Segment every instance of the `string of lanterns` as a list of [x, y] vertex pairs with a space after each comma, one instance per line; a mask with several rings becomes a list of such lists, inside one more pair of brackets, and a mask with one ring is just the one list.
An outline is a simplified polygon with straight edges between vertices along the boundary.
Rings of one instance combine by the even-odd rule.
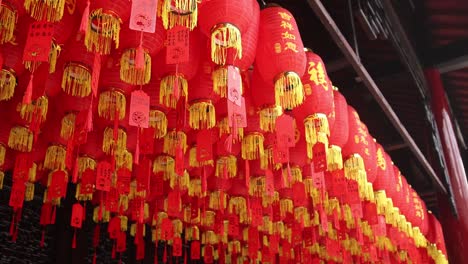
[[[156, 246], [164, 244], [164, 256], [155, 256], [155, 262], [177, 256], [186, 261], [202, 260], [206, 263], [352, 263], [448, 263], [444, 240], [440, 223], [430, 212], [382, 147], [371, 135], [359, 116], [329, 79], [322, 59], [303, 45], [297, 24], [289, 11], [277, 5], [268, 5], [261, 10], [256, 0], [46, 0], [2, 0], [0, 10], [0, 108], [3, 112], [0, 133], [0, 187], [7, 171], [13, 176], [9, 205], [13, 210], [10, 234], [16, 241], [23, 206], [33, 199], [36, 185], [45, 186], [40, 223], [46, 233], [47, 226], [55, 223], [55, 212], [67, 194], [75, 197], [70, 222], [76, 235], [85, 220], [86, 208], [92, 207], [95, 226], [93, 246], [97, 247], [102, 226], [107, 226], [109, 236], [115, 243], [112, 256], [125, 254], [128, 234], [135, 237], [136, 259], [144, 259], [144, 236], [151, 236]], [[76, 186], [76, 194], [66, 192], [70, 182]], [[72, 247], [78, 247], [74, 237]]]

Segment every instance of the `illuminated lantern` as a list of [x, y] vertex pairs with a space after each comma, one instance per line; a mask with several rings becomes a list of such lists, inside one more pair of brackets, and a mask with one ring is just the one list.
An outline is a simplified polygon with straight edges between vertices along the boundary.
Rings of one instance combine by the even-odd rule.
[[29, 14], [32, 17], [36, 20], [41, 21], [45, 20], [51, 22], [56, 22], [61, 20], [64, 14], [65, 6], [68, 11], [75, 9], [76, 1], [56, 0], [49, 0], [45, 1], [39, 0], [24, 0], [24, 6], [26, 10]]
[[335, 121], [330, 135], [329, 142], [329, 148], [327, 151], [327, 170], [332, 171], [342, 169], [343, 165], [343, 160], [341, 150], [348, 140], [349, 134], [348, 109], [346, 100], [342, 94], [337, 90], [333, 90], [334, 110], [334, 115]]
[[85, 44], [88, 51], [103, 54], [110, 54], [113, 41], [115, 45], [115, 49], [119, 47], [119, 43], [121, 24], [126, 23], [130, 16], [131, 2], [127, 0], [117, 0], [113, 1], [101, 0], [96, 0], [91, 3], [88, 23], [85, 35]]
[[242, 41], [241, 36], [245, 33], [252, 22], [253, 14], [252, 4], [253, 0], [218, 0], [216, 1], [207, 1], [200, 6], [199, 15], [199, 25], [203, 33], [211, 38], [211, 58], [214, 63], [220, 65], [225, 65], [229, 49], [235, 49], [235, 57], [242, 58]]
[[377, 167], [376, 178], [374, 182], [373, 181], [373, 186], [374, 190], [387, 190], [394, 187], [395, 181], [394, 171], [393, 168], [393, 164], [389, 155], [385, 151], [381, 145], [377, 143], [376, 146], [376, 153]]
[[283, 112], [280, 106], [276, 105], [275, 101], [275, 97], [274, 93], [264, 92], [273, 89], [273, 84], [264, 81], [260, 75], [258, 70], [256, 66], [252, 75], [251, 89], [249, 91], [251, 95], [251, 99], [254, 106], [259, 109], [260, 127], [263, 131], [268, 132], [273, 132], [275, 128], [277, 118], [282, 115]]
[[242, 141], [242, 149], [241, 147], [242, 158], [245, 160], [253, 160], [258, 159], [264, 155], [264, 137], [260, 128], [260, 120], [258, 114], [257, 115], [249, 116], [248, 119], [248, 126], [244, 130], [245, 135]]
[[303, 85], [300, 78], [305, 74], [306, 66], [306, 58], [302, 41], [300, 36], [298, 27], [291, 13], [283, 8], [276, 6], [272, 6], [264, 9], [260, 12], [260, 26], [258, 44], [255, 64], [264, 80], [268, 82], [274, 83], [276, 104], [286, 109], [292, 109], [302, 104], [304, 97]]
[[164, 48], [157, 56], [153, 68], [154, 73], [153, 78], [157, 77], [161, 79], [159, 91], [159, 99], [161, 104], [169, 108], [175, 109], [179, 96], [187, 98], [188, 93], [189, 95], [188, 86], [188, 81], [192, 79], [197, 73], [200, 62], [200, 50], [201, 42], [199, 30], [190, 31], [189, 38], [189, 57], [188, 62], [176, 64], [166, 64], [166, 58], [167, 48]]
[[14, 32], [17, 24], [18, 18], [22, 17], [25, 12], [23, 4], [23, 1], [17, 0], [6, 0], [1, 2], [0, 13], [0, 19], [1, 23], [0, 32], [0, 45], [11, 41], [14, 37]]
[[[122, 36], [121, 45], [124, 51], [123, 52], [120, 61], [120, 76], [121, 80], [133, 85], [141, 85], [149, 83], [151, 76], [151, 69], [152, 62], [151, 58], [162, 49], [166, 38], [166, 32], [163, 28], [159, 20], [156, 23], [156, 29], [155, 33], [138, 32], [125, 27], [122, 31]], [[138, 52], [144, 52], [139, 56]], [[143, 61], [140, 60], [140, 56], [144, 59]]]
[[[242, 58], [238, 58], [236, 55], [236, 50], [232, 48], [227, 51], [226, 63], [222, 65], [218, 65], [213, 72], [213, 88], [216, 94], [222, 97], [226, 97], [228, 88], [228, 79], [236, 75], [239, 88], [242, 93], [243, 90], [240, 72], [248, 70], [251, 65], [253, 64], [255, 57], [257, 45], [259, 28], [260, 10], [258, 3], [255, 1], [251, 1], [253, 5], [252, 9], [253, 13], [252, 20], [246, 32], [242, 36]], [[234, 75], [228, 76], [228, 71], [234, 71]]]
[[3, 67], [0, 73], [0, 101], [4, 100], [8, 100], [13, 97], [14, 93], [16, 87], [18, 82], [18, 77], [24, 72], [24, 67], [22, 63], [23, 49], [22, 45], [14, 45], [10, 43], [5, 43], [2, 48], [3, 58]]
[[163, 24], [165, 29], [170, 29], [176, 26], [183, 26], [192, 30], [196, 27], [197, 23], [198, 13], [198, 0], [161, 0], [161, 6], [160, 10]]

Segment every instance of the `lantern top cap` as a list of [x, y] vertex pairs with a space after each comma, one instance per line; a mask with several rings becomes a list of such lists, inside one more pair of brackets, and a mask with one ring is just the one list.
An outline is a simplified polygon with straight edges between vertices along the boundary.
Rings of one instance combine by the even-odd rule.
[[314, 53], [312, 49], [307, 47], [304, 47], [304, 51], [307, 52], [309, 52]]

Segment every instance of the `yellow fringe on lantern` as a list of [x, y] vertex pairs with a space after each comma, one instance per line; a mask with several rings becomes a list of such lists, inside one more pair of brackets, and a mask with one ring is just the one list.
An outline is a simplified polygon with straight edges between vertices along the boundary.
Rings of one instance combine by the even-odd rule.
[[25, 152], [31, 152], [32, 148], [33, 140], [33, 134], [28, 128], [20, 126], [15, 126], [17, 127], [13, 127], [10, 131], [8, 142], [8, 146], [13, 149], [18, 151]]
[[[227, 247], [229, 254], [237, 253], [241, 252], [242, 248], [241, 242], [236, 240], [232, 241], [229, 241], [228, 243], [228, 247]], [[234, 263], [232, 264], [236, 264], [238, 263]]]
[[201, 180], [199, 179], [192, 179], [191, 181], [190, 179], [190, 184], [188, 188], [188, 195], [192, 197], [202, 197], [203, 193], [202, 192], [202, 187]]
[[104, 131], [104, 133], [102, 145], [102, 150], [105, 154], [109, 155], [115, 153], [120, 153], [126, 150], [127, 144], [127, 136], [126, 132], [122, 129], [118, 127], [118, 134], [116, 142], [115, 142], [113, 134], [113, 128], [107, 127], [106, 127]]
[[151, 56], [144, 50], [144, 65], [142, 69], [136, 68], [136, 62], [137, 50], [133, 48], [124, 51], [121, 57], [120, 62], [120, 79], [125, 82], [129, 84], [136, 85], [143, 85], [148, 84], [151, 78]]
[[174, 158], [171, 157], [166, 155], [160, 155], [155, 158], [155, 159], [153, 163], [153, 173], [158, 174], [156, 173], [163, 172], [164, 174], [164, 180], [168, 180], [172, 178], [172, 177], [175, 173], [175, 162]]
[[[219, 129], [219, 135], [221, 138], [224, 134], [225, 135], [231, 134], [231, 128], [229, 125], [229, 121], [228, 117], [224, 117], [226, 118], [223, 118], [217, 122], [217, 126]], [[244, 130], [242, 127], [238, 127], [238, 129], [237, 133], [238, 137], [234, 139], [235, 141], [238, 139], [242, 139], [244, 135]]]
[[49, 73], [54, 73], [56, 69], [56, 63], [61, 51], [61, 46], [54, 42], [53, 40], [49, 56]]
[[6, 148], [4, 144], [2, 143], [0, 143], [0, 168], [4, 165], [6, 154]]
[[293, 211], [293, 201], [290, 199], [281, 199], [280, 202], [280, 211], [281, 217], [285, 217], [286, 215], [286, 213], [292, 213]]
[[33, 103], [27, 104], [19, 103], [17, 109], [17, 110], [20, 114], [21, 118], [27, 122], [31, 122], [35, 111], [39, 110], [41, 115], [41, 121], [44, 121], [46, 118], [48, 110], [48, 99], [46, 96], [42, 96], [31, 102]]
[[276, 119], [283, 114], [282, 108], [279, 106], [274, 106], [272, 107], [264, 108], [259, 111], [260, 121], [260, 127], [263, 131], [267, 132], [271, 132], [275, 131]]
[[185, 239], [189, 241], [198, 240], [200, 239], [200, 234], [199, 230], [197, 226], [189, 226], [185, 228]]
[[224, 171], [226, 168], [227, 176], [228, 178], [232, 178], [236, 176], [237, 176], [237, 158], [233, 155], [230, 155], [226, 156], [222, 156], [217, 159], [216, 163], [215, 176], [218, 177], [224, 177]]
[[284, 109], [292, 109], [302, 104], [304, 100], [304, 92], [302, 83], [299, 75], [294, 72], [285, 72], [280, 75], [275, 81], [275, 99], [276, 105], [280, 106]]
[[85, 35], [85, 44], [89, 52], [102, 53], [100, 54], [106, 55], [110, 54], [112, 41], [115, 43], [115, 48], [119, 48], [119, 41], [120, 29], [122, 21], [120, 18], [111, 13], [106, 13], [100, 8], [92, 11], [89, 16], [89, 22], [88, 28]]
[[267, 196], [266, 189], [266, 178], [263, 176], [259, 176], [261, 177], [251, 177], [250, 181], [249, 190], [249, 194], [252, 196], [258, 197], [262, 197]]
[[3, 189], [3, 184], [5, 175], [3, 171], [0, 171], [0, 190]]
[[316, 137], [316, 141], [315, 143], [311, 143], [307, 142], [307, 154], [309, 159], [313, 159], [313, 148], [316, 143], [319, 142], [324, 144], [325, 150], [327, 153], [328, 145], [328, 138], [326, 134], [324, 133], [317, 133]]
[[66, 150], [64, 147], [60, 146], [49, 146], [46, 151], [46, 152], [44, 160], [44, 168], [46, 169], [53, 170], [57, 170], [55, 169], [61, 170], [65, 169]]
[[197, 0], [163, 0], [161, 4], [161, 8], [159, 16], [162, 16], [163, 25], [166, 30], [174, 27], [178, 25], [188, 28], [191, 30], [193, 30], [197, 24], [198, 11]]
[[82, 194], [81, 191], [82, 186], [81, 183], [78, 183], [76, 187], [75, 198], [79, 201], [88, 201], [92, 200], [93, 196], [93, 194]]
[[118, 119], [122, 121], [125, 116], [126, 112], [126, 98], [124, 94], [119, 91], [115, 90], [110, 90], [101, 93], [99, 97], [98, 108], [98, 112], [99, 116], [105, 118], [109, 120], [114, 120], [116, 111], [118, 114]]
[[212, 166], [214, 165], [214, 161], [213, 160], [201, 161], [203, 162], [198, 161], [197, 156], [197, 146], [193, 146], [189, 151], [189, 166], [192, 167], [196, 167], [196, 168], [205, 166], [209, 165]]
[[163, 152], [170, 155], [175, 156], [176, 154], [176, 149], [179, 144], [182, 148], [184, 154], [185, 153], [187, 148], [187, 137], [185, 133], [181, 131], [177, 131], [173, 130], [173, 131], [168, 132], [164, 138], [163, 148]]
[[14, 35], [14, 32], [17, 20], [17, 12], [11, 7], [4, 2], [3, 3], [0, 7], [0, 44], [3, 44], [9, 42], [13, 39]]
[[196, 129], [208, 129], [213, 128], [216, 124], [216, 117], [215, 108], [211, 101], [205, 101], [203, 102], [197, 102], [190, 105], [189, 110], [189, 124], [191, 128]]
[[215, 192], [211, 192], [209, 196], [209, 208], [213, 210], [220, 210], [221, 208], [221, 203], [225, 205], [225, 206], [227, 205], [226, 194], [222, 195], [221, 196], [221, 192], [217, 191], [213, 191]]
[[34, 193], [35, 187], [34, 183], [28, 182], [25, 184], [26, 186], [24, 201], [27, 202], [32, 201], [34, 198]]
[[319, 113], [315, 113], [311, 115], [304, 119], [305, 132], [306, 138], [306, 142], [315, 144], [318, 140], [317, 138], [318, 133], [322, 133], [328, 135], [326, 136], [330, 136], [330, 133], [328, 119], [326, 115], [324, 114]]
[[182, 191], [186, 191], [189, 187], [190, 183], [190, 177], [187, 171], [184, 171], [183, 175], [178, 176], [180, 175], [173, 174], [173, 175], [170, 179], [170, 186], [173, 190], [174, 189], [177, 187]]
[[155, 133], [154, 137], [158, 139], [163, 138], [167, 133], [167, 125], [168, 123], [166, 115], [164, 112], [157, 110], [150, 110], [149, 117], [149, 126], [153, 128], [155, 128]]
[[343, 168], [343, 160], [340, 147], [335, 145], [330, 145], [328, 149], [327, 150], [327, 169], [328, 171], [332, 171], [339, 170]]
[[216, 213], [212, 211], [208, 210], [207, 210], [203, 216], [202, 214], [201, 220], [202, 226], [209, 227], [213, 226], [215, 223], [215, 221]]
[[284, 186], [286, 186], [290, 188], [294, 183], [298, 182], [302, 182], [303, 178], [302, 177], [302, 171], [300, 167], [298, 166], [292, 166], [291, 168], [290, 166], [291, 175], [291, 179], [289, 179], [288, 170], [288, 168], [283, 168], [282, 172], [282, 176], [284, 184]]
[[[226, 66], [221, 66], [217, 68], [212, 72], [213, 87], [213, 91], [222, 98], [225, 98], [229, 95], [227, 94], [228, 88], [228, 67]], [[239, 73], [238, 83], [238, 87], [240, 87], [241, 95], [243, 92], [242, 82], [242, 78], [240, 78], [240, 74]], [[238, 72], [240, 71], [237, 67], [233, 66]]]
[[12, 98], [13, 97], [15, 88], [17, 84], [17, 80], [13, 70], [2, 69], [0, 72], [0, 101], [4, 100], [8, 100]]
[[78, 97], [84, 97], [88, 96], [91, 92], [91, 81], [92, 77], [91, 70], [85, 66], [81, 64], [75, 63], [69, 63], [65, 68], [63, 73], [61, 85], [63, 91], [70, 95]]
[[75, 126], [76, 114], [74, 113], [67, 113], [62, 119], [61, 124], [60, 137], [64, 140], [69, 140], [72, 138], [74, 131]]
[[[96, 206], [93, 211], [93, 221], [96, 223], [106, 223], [110, 221], [110, 211], [106, 210], [105, 206]], [[100, 222], [98, 217], [99, 215], [99, 211], [102, 210], [101, 215], [102, 213], [102, 218]]]
[[120, 228], [122, 232], [126, 232], [128, 229], [128, 217], [126, 216], [119, 216], [120, 220]]
[[116, 167], [117, 169], [121, 168], [125, 168], [131, 171], [132, 171], [133, 165], [133, 157], [132, 153], [127, 150], [124, 150], [124, 151], [116, 153], [115, 158], [116, 163]]
[[[137, 224], [133, 223], [132, 223], [130, 227], [130, 234], [133, 238], [135, 236], [136, 232]], [[143, 229], [143, 232], [142, 233], [144, 238], [146, 235], [146, 225], [140, 225]]]
[[129, 206], [129, 196], [125, 195], [120, 195], [119, 200], [119, 207], [123, 209], [123, 211], [127, 211]]
[[176, 237], [180, 237], [183, 231], [183, 224], [181, 220], [179, 219], [174, 219], [172, 222], [174, 230], [174, 234]]
[[37, 20], [45, 20], [51, 22], [57, 22], [61, 20], [63, 16], [65, 4], [66, 0], [25, 0], [24, 5], [26, 10], [30, 16]]
[[44, 203], [51, 203], [51, 204], [56, 206], [60, 206], [61, 202], [61, 199], [59, 198], [49, 199], [48, 196], [48, 188], [44, 191], [43, 202]]
[[236, 214], [240, 216], [240, 223], [244, 223], [246, 222], [248, 217], [247, 210], [247, 203], [245, 198], [240, 196], [238, 197], [232, 197], [229, 201], [228, 209], [230, 214]]
[[169, 108], [175, 109], [177, 104], [177, 99], [174, 95], [174, 87], [177, 79], [178, 86], [180, 91], [180, 96], [187, 98], [188, 94], [188, 81], [180, 74], [176, 75], [170, 75], [166, 76], [161, 79], [160, 88], [159, 103]]
[[37, 164], [34, 162], [33, 162], [31, 167], [29, 171], [28, 180], [28, 181], [32, 183], [36, 182], [37, 170]]
[[253, 160], [258, 159], [264, 155], [264, 138], [262, 134], [260, 133], [250, 133], [243, 138], [242, 143], [242, 158], [245, 160]]
[[239, 29], [232, 24], [228, 23], [223, 23], [214, 26], [211, 31], [211, 57], [213, 62], [219, 65], [225, 65], [229, 48], [233, 48], [236, 52], [235, 57], [242, 58], [242, 46], [241, 33]]
[[260, 158], [260, 165], [261, 169], [265, 170], [271, 168], [269, 169], [278, 170], [280, 167], [281, 169], [281, 163], [276, 163], [274, 162], [273, 153], [273, 146], [268, 146], [264, 151], [264, 156], [263, 154]]
[[84, 156], [78, 158], [78, 172], [81, 173], [82, 173], [87, 169], [95, 170], [97, 166], [97, 162], [93, 159], [89, 157]]

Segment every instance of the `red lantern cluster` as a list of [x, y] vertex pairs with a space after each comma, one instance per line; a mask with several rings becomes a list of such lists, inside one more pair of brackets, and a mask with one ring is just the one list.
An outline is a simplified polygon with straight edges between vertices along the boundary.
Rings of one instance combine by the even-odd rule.
[[[391, 263], [448, 263], [440, 225], [380, 145], [376, 143], [357, 113], [332, 84], [320, 56], [304, 48], [293, 14], [278, 6], [269, 6], [261, 11], [255, 0], [160, 0], [158, 6], [154, 0], [79, 1], [72, 7], [68, 1], [2, 0], [0, 12], [3, 26], [0, 30], [2, 61], [0, 76], [0, 108], [3, 114], [0, 132], [0, 189], [7, 171], [12, 173], [12, 183], [9, 205], [13, 210], [10, 233], [15, 240], [21, 220], [21, 210], [34, 196], [36, 184], [45, 186], [40, 225], [44, 231], [55, 222], [55, 210], [66, 196], [75, 196], [70, 222], [76, 236], [85, 220], [95, 222], [93, 246], [98, 247], [102, 224], [107, 223], [108, 236], [116, 243], [115, 252], [125, 254], [127, 235], [135, 236], [136, 260], [142, 260], [145, 254], [145, 236], [150, 236], [156, 245], [164, 245], [163, 262], [169, 257], [223, 263], [256, 262], [270, 263], [310, 263], [328, 262]], [[76, 185], [76, 193], [66, 192], [70, 182]], [[92, 217], [86, 217], [86, 206], [94, 208]], [[72, 247], [80, 247], [73, 238]]]

